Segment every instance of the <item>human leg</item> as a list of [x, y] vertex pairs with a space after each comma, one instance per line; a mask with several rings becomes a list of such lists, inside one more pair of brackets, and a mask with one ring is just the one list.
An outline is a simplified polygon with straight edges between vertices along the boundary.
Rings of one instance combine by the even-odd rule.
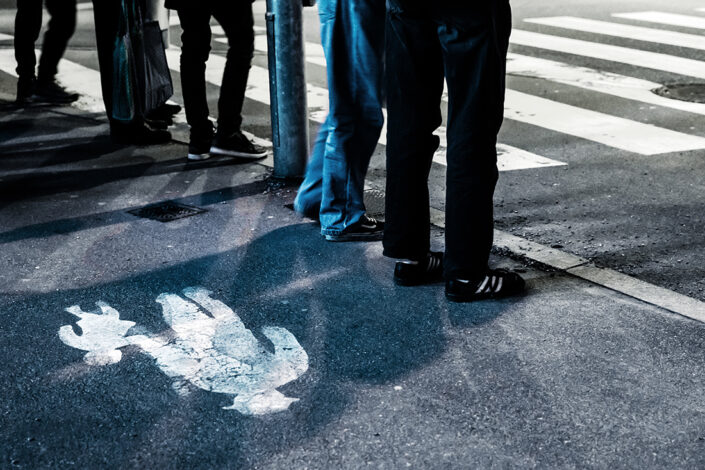
[[498, 176], [496, 161], [496, 137], [502, 124], [505, 87], [506, 57], [511, 20], [509, 3], [497, 2], [503, 6], [497, 11], [481, 6], [469, 11], [466, 17], [446, 22], [439, 28], [439, 38], [443, 46], [445, 73], [448, 86], [448, 135], [446, 209], [446, 253], [445, 260], [446, 296], [453, 301], [467, 301], [518, 294], [524, 287], [524, 282], [519, 275], [502, 270], [489, 270], [488, 263], [493, 237], [493, 195]]
[[113, 100], [113, 77], [114, 73], [113, 60], [113, 51], [118, 30], [118, 23], [121, 13], [121, 0], [93, 0], [94, 20], [102, 93], [107, 117], [110, 123], [111, 138], [115, 143], [145, 145], [164, 143], [169, 141], [171, 137], [167, 131], [153, 130], [146, 126], [140, 118], [130, 123], [119, 122], [112, 118]]
[[322, 198], [320, 213], [321, 233], [327, 237], [338, 237], [346, 231], [356, 231], [365, 213], [364, 200], [364, 181], [370, 158], [378, 140], [383, 121], [381, 110], [382, 53], [384, 33], [384, 3], [378, 0], [367, 0], [356, 2], [348, 0], [322, 0], [319, 6], [322, 43], [326, 57], [330, 107], [329, 118], [330, 131], [327, 137], [323, 161]]
[[35, 43], [40, 33], [42, 22], [42, 0], [18, 0], [15, 19], [14, 40], [14, 51], [17, 64], [16, 71], [18, 75], [17, 98], [17, 103], [26, 103], [34, 93], [36, 60], [35, 49]]
[[298, 190], [296, 198], [294, 202], [294, 208], [297, 212], [315, 220], [319, 219], [322, 194], [323, 170], [323, 162], [326, 142], [330, 131], [328, 117], [321, 126], [318, 132], [312, 153], [307, 164], [304, 180]]
[[225, 32], [228, 40], [228, 49], [218, 104], [218, 131], [226, 135], [239, 131], [242, 121], [241, 115], [254, 48], [254, 23], [251, 2], [239, 0], [214, 8], [213, 15]]
[[388, 16], [386, 44], [387, 64], [386, 86], [388, 115], [386, 200], [385, 205], [386, 222], [384, 241], [384, 255], [396, 258], [420, 259], [428, 253], [430, 245], [429, 236], [429, 198], [427, 182], [433, 155], [439, 144], [439, 138], [432, 134], [441, 123], [440, 101], [443, 88], [443, 74], [442, 55], [437, 35], [435, 22], [427, 18], [414, 17], [399, 9], [391, 8]]
[[52, 82], [57, 72], [58, 63], [64, 54], [68, 43], [75, 30], [76, 22], [76, 0], [46, 0], [46, 7], [51, 17], [44, 38], [41, 57], [39, 62], [38, 73], [38, 82], [43, 83]]
[[101, 85], [102, 95], [108, 119], [112, 121], [113, 79], [113, 50], [118, 28], [118, 19], [121, 13], [120, 0], [93, 0], [94, 21]]
[[211, 32], [210, 25], [211, 12], [208, 1], [204, 4], [184, 3], [184, 6], [177, 11], [182, 29], [182, 47], [180, 63], [182, 90], [187, 121], [191, 128], [192, 134], [212, 134], [213, 130], [209, 117], [209, 110], [207, 101], [205, 73], [210, 51]]

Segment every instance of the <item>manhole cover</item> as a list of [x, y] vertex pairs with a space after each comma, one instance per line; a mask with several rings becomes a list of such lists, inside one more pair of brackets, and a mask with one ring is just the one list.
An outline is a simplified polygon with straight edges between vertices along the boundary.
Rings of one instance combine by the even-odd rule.
[[705, 83], [692, 83], [690, 84], [678, 84], [666, 85], [652, 91], [657, 94], [657, 95], [673, 99], [698, 103], [705, 103]]
[[195, 215], [205, 212], [207, 211], [201, 208], [180, 204], [173, 201], [167, 201], [160, 203], [151, 205], [138, 209], [127, 211], [129, 213], [142, 218], [146, 218], [163, 222], [167, 222]]

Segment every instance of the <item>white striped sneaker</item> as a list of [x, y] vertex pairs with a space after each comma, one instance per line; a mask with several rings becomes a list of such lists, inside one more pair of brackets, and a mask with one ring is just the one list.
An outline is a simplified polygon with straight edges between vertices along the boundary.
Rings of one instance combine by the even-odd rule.
[[525, 281], [516, 273], [501, 269], [489, 269], [481, 279], [475, 281], [459, 279], [453, 279], [446, 281], [445, 295], [450, 300], [456, 302], [466, 302], [494, 298], [501, 298], [520, 294], [525, 289]]

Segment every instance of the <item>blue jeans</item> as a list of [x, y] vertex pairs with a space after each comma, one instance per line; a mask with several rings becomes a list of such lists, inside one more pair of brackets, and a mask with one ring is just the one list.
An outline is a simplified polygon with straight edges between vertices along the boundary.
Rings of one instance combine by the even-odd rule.
[[319, 0], [322, 45], [326, 56], [329, 97], [329, 114], [319, 133], [307, 167], [305, 179], [300, 188], [294, 204], [296, 211], [320, 219], [322, 235], [337, 235], [359, 220], [365, 212], [363, 198], [364, 182], [369, 162], [379, 139], [384, 120], [382, 113], [382, 90], [385, 8], [385, 0]]

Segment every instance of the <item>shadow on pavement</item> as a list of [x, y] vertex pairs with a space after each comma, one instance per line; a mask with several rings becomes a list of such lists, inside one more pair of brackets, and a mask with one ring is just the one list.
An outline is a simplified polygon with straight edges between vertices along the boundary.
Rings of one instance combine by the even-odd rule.
[[[3, 446], [19, 460], [33, 466], [60, 465], [70, 461], [82, 466], [212, 467], [225, 465], [232, 468], [256, 464], [325, 430], [356, 398], [350, 394], [356, 384], [386, 384], [436, 359], [444, 350], [445, 343], [437, 296], [393, 286], [388, 265], [381, 260], [379, 250], [368, 244], [325, 244], [309, 224], [297, 224], [274, 230], [234, 250], [156, 271], [136, 274], [121, 281], [79, 290], [15, 297], [3, 303], [6, 369], [16, 371], [11, 384], [4, 380], [2, 412], [13, 430]], [[233, 400], [226, 395], [196, 390], [186, 397], [179, 396], [151, 358], [132, 345], [124, 348], [124, 358], [117, 364], [101, 367], [83, 364], [83, 352], [63, 344], [57, 336], [60, 327], [78, 320], [63, 309], [78, 304], [86, 311], [95, 310], [95, 301], [105, 301], [120, 312], [121, 319], [136, 322], [136, 331], [158, 333], [167, 328], [155, 299], [162, 293], [179, 293], [188, 286], [203, 286], [234, 310], [266, 348], [272, 346], [262, 334], [263, 326], [286, 327], [309, 354], [309, 371], [297, 381], [279, 388], [283, 394], [301, 399], [289, 411], [261, 417], [249, 417], [221, 409]], [[486, 310], [483, 322], [502, 312]], [[39, 444], [52, 450], [45, 455], [38, 451]], [[409, 302], [409, 295], [417, 295], [417, 301]]]

